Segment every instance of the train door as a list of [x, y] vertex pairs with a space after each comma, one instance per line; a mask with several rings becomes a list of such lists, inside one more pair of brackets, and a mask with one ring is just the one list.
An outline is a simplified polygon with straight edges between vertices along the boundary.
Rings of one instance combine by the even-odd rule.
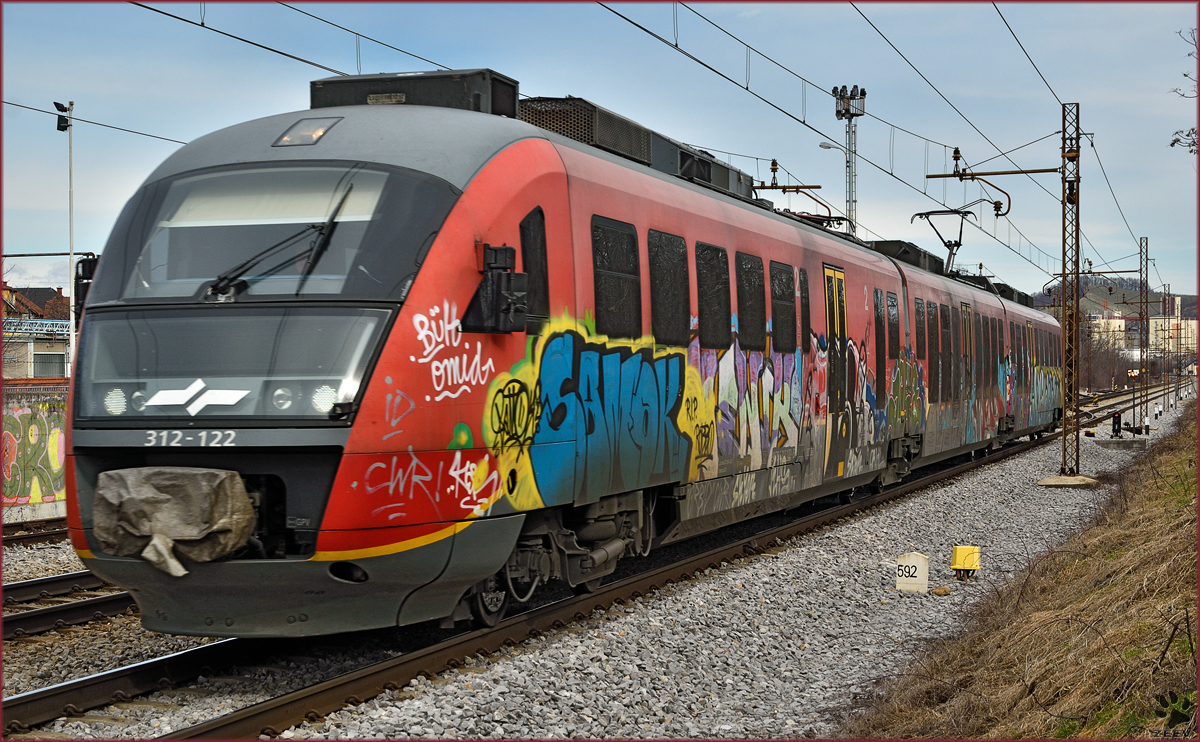
[[847, 448], [852, 423], [851, 414], [851, 391], [855, 388], [849, 377], [857, 368], [847, 360], [845, 278], [844, 269], [824, 265], [827, 353], [827, 410], [825, 460], [825, 475], [826, 479], [843, 476]]

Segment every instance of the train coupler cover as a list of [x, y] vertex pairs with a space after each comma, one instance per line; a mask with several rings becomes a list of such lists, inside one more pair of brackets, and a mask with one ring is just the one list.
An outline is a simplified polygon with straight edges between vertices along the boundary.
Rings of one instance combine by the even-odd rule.
[[142, 467], [101, 472], [97, 484], [94, 511], [94, 534], [105, 552], [115, 556], [139, 556], [160, 570], [176, 577], [183, 577], [188, 571], [176, 556], [175, 551], [195, 562], [209, 562], [229, 554], [247, 542], [255, 526], [256, 513], [238, 472], [212, 469], [181, 467]]

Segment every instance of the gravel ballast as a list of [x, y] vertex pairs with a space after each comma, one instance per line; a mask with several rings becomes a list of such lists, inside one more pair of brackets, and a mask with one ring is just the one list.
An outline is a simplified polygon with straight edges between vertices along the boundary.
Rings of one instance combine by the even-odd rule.
[[[1035, 479], [1057, 474], [1062, 450], [1053, 443], [797, 538], [763, 555], [733, 562], [553, 633], [533, 639], [429, 680], [418, 678], [403, 689], [283, 732], [284, 738], [425, 737], [451, 738], [516, 737], [734, 738], [824, 736], [832, 735], [839, 715], [878, 678], [903, 671], [925, 639], [957, 633], [962, 607], [1044, 550], [1051, 548], [1085, 525], [1105, 493], [1098, 489], [1038, 487]], [[182, 709], [159, 708], [142, 720], [140, 712], [98, 709], [90, 713], [140, 717], [134, 723], [118, 726], [59, 720], [40, 729], [83, 738], [134, 738], [166, 733], [333, 675], [389, 652], [364, 647], [309, 667], [239, 670], [249, 683], [204, 682], [211, 695], [190, 697], [153, 695], [149, 699], [187, 705]], [[94, 659], [127, 644], [159, 639], [192, 642], [198, 640], [149, 633], [131, 624], [131, 633], [43, 657], [75, 678], [83, 667], [116, 666]], [[949, 597], [896, 592], [894, 558], [911, 550], [930, 556], [930, 587], [950, 586]], [[951, 549], [956, 543], [981, 546], [982, 564], [978, 583], [957, 583], [949, 569]], [[1105, 450], [1086, 437], [1081, 444], [1081, 468], [1086, 473], [1120, 470], [1135, 454]], [[38, 686], [37, 671], [25, 667], [38, 655], [5, 645], [5, 695], [20, 691], [9, 683], [14, 673], [28, 686]], [[1171, 411], [1150, 438], [1161, 436], [1177, 412]]]
[[82, 570], [86, 568], [76, 555], [69, 541], [65, 540], [55, 543], [5, 546], [3, 550], [3, 580], [5, 584], [63, 574]]

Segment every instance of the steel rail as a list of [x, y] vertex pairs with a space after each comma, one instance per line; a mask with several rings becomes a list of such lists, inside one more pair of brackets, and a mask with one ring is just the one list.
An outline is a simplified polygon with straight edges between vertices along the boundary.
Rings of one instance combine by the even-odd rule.
[[4, 584], [3, 589], [4, 604], [22, 603], [34, 601], [42, 598], [59, 596], [105, 586], [107, 583], [87, 569], [70, 573]]
[[30, 727], [64, 716], [77, 716], [90, 709], [128, 700], [136, 696], [192, 680], [208, 668], [222, 667], [254, 659], [256, 644], [237, 639], [226, 639], [189, 650], [5, 698], [3, 704], [5, 731], [11, 734], [28, 731]]
[[3, 524], [3, 543], [6, 547], [10, 545], [55, 542], [65, 539], [67, 534], [65, 517]]
[[66, 528], [50, 529], [36, 531], [24, 532], [3, 536], [4, 546], [21, 545], [28, 545], [42, 543], [55, 543], [63, 541], [69, 536]]
[[122, 591], [108, 595], [86, 598], [65, 603], [3, 615], [3, 640], [40, 633], [71, 625], [76, 625], [121, 614], [136, 604], [133, 598], [128, 592]]

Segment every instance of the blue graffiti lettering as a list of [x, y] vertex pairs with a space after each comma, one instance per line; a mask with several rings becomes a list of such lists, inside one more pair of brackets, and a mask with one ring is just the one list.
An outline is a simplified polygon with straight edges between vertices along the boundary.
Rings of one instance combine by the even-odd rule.
[[[655, 359], [652, 350], [591, 344], [572, 331], [549, 338], [542, 355], [539, 376], [542, 393], [541, 414], [530, 452], [538, 487], [547, 501], [562, 502], [567, 492], [574, 501], [589, 501], [605, 495], [684, 479], [692, 443], [678, 428], [676, 421], [682, 402], [685, 356], [676, 352]], [[535, 444], [575, 441], [575, 462], [564, 462], [557, 450]]]

